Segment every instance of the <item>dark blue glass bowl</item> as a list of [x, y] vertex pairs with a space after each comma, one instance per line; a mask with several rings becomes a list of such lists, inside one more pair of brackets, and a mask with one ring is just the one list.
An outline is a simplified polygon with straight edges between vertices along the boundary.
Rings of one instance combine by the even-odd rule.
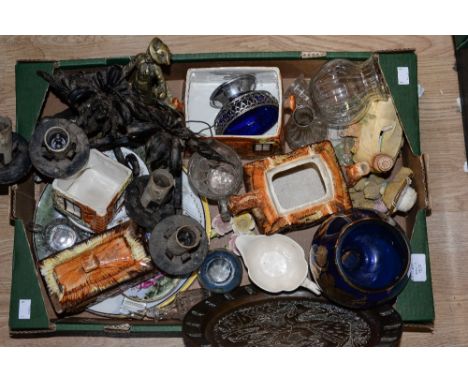
[[277, 106], [269, 105], [258, 107], [243, 114], [231, 122], [224, 131], [224, 135], [262, 135], [274, 126], [278, 121], [278, 117], [279, 111]]
[[343, 233], [339, 241], [337, 251], [339, 255], [337, 263], [343, 275], [349, 282], [358, 287], [373, 290], [377, 290], [386, 288], [391, 285], [399, 279], [406, 267], [407, 263], [406, 251], [407, 251], [406, 242], [399, 232], [393, 227], [384, 222], [376, 220], [364, 220], [349, 226]]
[[216, 134], [221, 135], [262, 135], [274, 126], [278, 122], [279, 112], [278, 100], [268, 91], [261, 90], [259, 91], [250, 91], [240, 94], [226, 102], [216, 117], [214, 123]]
[[367, 308], [394, 300], [402, 291], [406, 285], [409, 278], [410, 264], [410, 246], [405, 234], [395, 221], [391, 218], [373, 210], [354, 209], [345, 213], [333, 215], [320, 226], [313, 239], [310, 257], [310, 264], [312, 275], [326, 297], [338, 304], [351, 308]]
[[242, 278], [243, 271], [242, 264], [238, 256], [228, 250], [222, 249], [216, 249], [209, 252], [199, 270], [198, 275], [200, 284], [206, 289], [214, 293], [228, 293], [240, 285]]

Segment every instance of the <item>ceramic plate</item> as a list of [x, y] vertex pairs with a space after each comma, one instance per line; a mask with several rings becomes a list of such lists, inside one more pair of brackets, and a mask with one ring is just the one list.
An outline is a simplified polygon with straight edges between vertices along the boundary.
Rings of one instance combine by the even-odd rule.
[[[158, 306], [164, 306], [170, 303], [178, 292], [186, 290], [196, 279], [196, 275], [181, 278], [169, 276], [159, 273], [152, 278], [138, 285], [127, 290], [123, 293], [107, 299], [97, 304], [90, 306], [87, 310], [96, 314], [115, 317], [122, 316], [130, 316]], [[183, 208], [184, 214], [193, 218], [206, 228], [209, 236], [211, 229], [211, 221], [207, 202], [196, 195], [189, 185], [187, 174], [183, 171], [182, 176]], [[47, 185], [41, 195], [35, 211], [34, 226], [45, 227], [56, 219], [72, 220], [60, 213], [53, 207], [52, 190], [51, 185]], [[55, 252], [45, 243], [42, 232], [34, 232], [33, 237], [33, 243], [36, 256], [40, 261]], [[90, 231], [77, 220], [71, 222], [77, 227], [78, 241], [85, 240], [91, 236]], [[108, 229], [128, 219], [124, 206], [108, 225]], [[140, 165], [140, 175], [147, 175], [148, 171], [145, 164], [137, 155]], [[130, 149], [122, 148], [123, 154], [133, 153]], [[112, 151], [105, 153], [114, 158]]]
[[371, 310], [351, 310], [337, 306], [324, 299], [303, 291], [287, 294], [274, 295], [265, 293], [251, 286], [238, 288], [229, 294], [215, 295], [195, 305], [183, 319], [183, 333], [184, 341], [187, 346], [386, 346], [397, 345], [401, 337], [403, 325], [400, 315], [389, 305]]

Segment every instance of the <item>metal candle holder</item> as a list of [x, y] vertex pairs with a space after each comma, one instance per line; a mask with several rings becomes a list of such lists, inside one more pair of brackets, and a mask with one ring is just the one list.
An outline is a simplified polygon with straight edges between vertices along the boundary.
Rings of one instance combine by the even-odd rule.
[[125, 194], [125, 206], [128, 216], [140, 226], [148, 230], [150, 230], [165, 217], [175, 214], [176, 212], [174, 205], [174, 191], [175, 179], [169, 171], [164, 169], [156, 169], [153, 173], [135, 178], [128, 187]]
[[208, 251], [208, 239], [204, 228], [196, 221], [192, 218], [182, 215], [174, 215], [166, 218], [159, 223], [152, 232], [149, 242], [149, 248], [152, 259], [158, 268], [167, 274], [179, 276], [189, 274], [198, 269], [203, 262]]
[[29, 147], [29, 153], [34, 167], [42, 174], [50, 178], [67, 178], [79, 172], [86, 164], [89, 158], [90, 150], [87, 136], [79, 126], [66, 119], [46, 118], [41, 120], [35, 129]]
[[17, 183], [27, 175], [31, 168], [31, 162], [28, 153], [28, 143], [22, 136], [12, 131], [12, 124], [9, 118], [0, 116], [0, 185], [8, 185]]

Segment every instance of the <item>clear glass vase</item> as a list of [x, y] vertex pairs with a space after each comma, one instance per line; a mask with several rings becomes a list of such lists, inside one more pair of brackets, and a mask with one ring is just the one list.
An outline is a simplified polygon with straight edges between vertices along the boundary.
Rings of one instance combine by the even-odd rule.
[[332, 60], [324, 65], [310, 83], [310, 94], [317, 107], [320, 117], [324, 119], [330, 127], [339, 127], [349, 125], [357, 122], [364, 116], [366, 112], [371, 100], [378, 99], [387, 99], [388, 95], [385, 84], [384, 78], [378, 63], [378, 58], [373, 56], [362, 63], [358, 63], [347, 60], [341, 59]]
[[298, 105], [290, 117], [285, 127], [286, 132], [285, 137], [288, 144], [291, 149], [294, 150], [300, 147], [325, 140], [328, 134], [327, 126], [318, 119], [315, 111], [311, 106], [303, 105]]

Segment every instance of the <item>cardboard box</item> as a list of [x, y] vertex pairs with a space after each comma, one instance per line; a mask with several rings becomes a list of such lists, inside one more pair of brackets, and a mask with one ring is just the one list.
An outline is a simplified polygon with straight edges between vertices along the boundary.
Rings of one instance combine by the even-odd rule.
[[[99, 335], [106, 334], [142, 335], [180, 335], [181, 330], [180, 321], [151, 321], [120, 319], [107, 319], [88, 313], [62, 318], [56, 318], [36, 267], [36, 260], [31, 249], [31, 234], [25, 229], [32, 220], [36, 201], [36, 189], [32, 177], [15, 188], [12, 194], [12, 216], [15, 226], [15, 234], [9, 327], [12, 336], [81, 334]], [[410, 238], [412, 250], [418, 260], [419, 269], [425, 271], [409, 283], [398, 299], [396, 306], [406, 325], [415, 325], [418, 330], [429, 330], [434, 319], [434, 311], [426, 220], [429, 207], [424, 157], [420, 148], [417, 84], [417, 60], [414, 51], [379, 52], [379, 61], [391, 93], [405, 132], [406, 139], [395, 170], [402, 165], [409, 167], [414, 171], [413, 185], [418, 195], [417, 204], [406, 217], [398, 217], [397, 220]], [[165, 74], [171, 94], [182, 98], [187, 70], [192, 68], [248, 66], [253, 67], [276, 67], [280, 69], [285, 89], [301, 72], [310, 78], [317, 72], [326, 60], [341, 58], [364, 60], [371, 56], [368, 52], [265, 52], [259, 53], [180, 54], [173, 56], [173, 64]], [[38, 69], [51, 73], [56, 69], [71, 70], [91, 70], [109, 65], [127, 63], [129, 58], [106, 58], [93, 60], [47, 61], [34, 62], [24, 61], [18, 62], [16, 67], [17, 131], [29, 140], [38, 119], [66, 108], [54, 96], [48, 93], [47, 83], [35, 74]], [[315, 227], [305, 230], [288, 234], [301, 244], [308, 253]], [[399, 68], [406, 68], [410, 81], [400, 84], [398, 77]], [[22, 315], [25, 303], [29, 308], [29, 315]], [[221, 246], [220, 241], [211, 246]]]

